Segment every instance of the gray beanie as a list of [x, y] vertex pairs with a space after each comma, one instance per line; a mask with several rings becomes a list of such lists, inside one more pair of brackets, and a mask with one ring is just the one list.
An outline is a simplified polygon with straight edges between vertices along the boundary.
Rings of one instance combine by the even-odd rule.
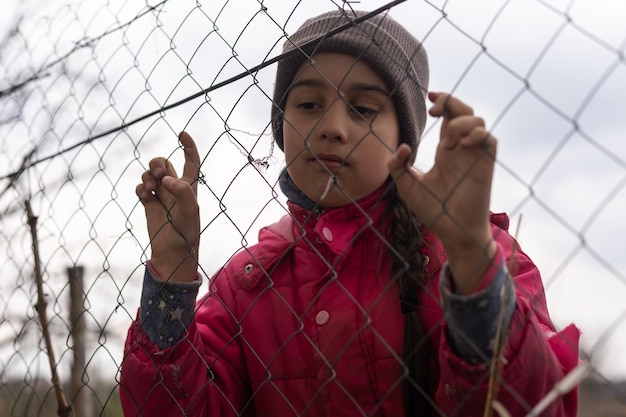
[[[427, 91], [429, 74], [427, 56], [420, 42], [401, 25], [386, 14], [379, 14], [357, 23], [352, 22], [368, 13], [336, 10], [307, 20], [284, 44], [283, 53], [292, 52], [278, 62], [272, 109], [272, 128], [274, 137], [279, 147], [283, 150], [283, 111], [289, 88], [301, 64], [315, 53], [335, 52], [353, 55], [366, 62], [387, 84], [391, 91], [398, 116], [400, 127], [400, 141], [409, 144], [415, 155], [426, 122], [426, 109], [425, 96]], [[351, 21], [352, 25], [347, 28], [329, 36], [329, 32]], [[292, 51], [297, 48], [300, 52]]]

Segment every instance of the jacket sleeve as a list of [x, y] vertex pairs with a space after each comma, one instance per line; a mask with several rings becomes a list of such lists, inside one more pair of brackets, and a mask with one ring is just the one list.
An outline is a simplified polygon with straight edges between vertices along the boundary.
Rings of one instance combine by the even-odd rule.
[[[578, 346], [579, 330], [572, 325], [557, 333], [549, 317], [542, 281], [538, 269], [507, 232], [496, 225], [492, 225], [492, 232], [496, 241], [507, 258], [507, 264], [512, 275], [515, 291], [515, 306], [506, 329], [501, 376], [493, 397], [508, 410], [511, 416], [525, 416], [572, 370], [578, 365]], [[448, 327], [444, 326], [438, 351], [440, 372], [440, 377], [436, 393], [436, 403], [444, 415], [483, 416], [489, 388], [491, 361], [475, 364], [458, 356], [453, 348]], [[576, 417], [578, 398], [576, 388], [555, 401], [539, 415], [546, 417]]]
[[228, 270], [224, 269], [212, 280], [209, 292], [197, 304], [191, 322], [183, 332], [180, 340], [169, 347], [155, 339], [155, 334], [149, 336], [140, 319], [142, 312], [138, 313], [138, 318], [131, 324], [126, 341], [119, 388], [125, 417], [166, 415], [171, 416], [217, 416], [222, 417], [248, 415], [245, 409], [246, 399], [250, 397], [249, 385], [246, 380], [241, 347], [236, 338], [236, 325], [228, 305], [232, 306], [234, 298], [229, 285]]
[[493, 357], [495, 347], [500, 346], [493, 341], [502, 342], [502, 332], [498, 332], [499, 328], [508, 328], [515, 308], [516, 299], [512, 281], [507, 268], [500, 245], [489, 268], [481, 284], [473, 294], [467, 295], [454, 294], [451, 274], [447, 262], [443, 267], [440, 276], [439, 286], [444, 317], [447, 327], [447, 336], [451, 347], [457, 356], [472, 364], [485, 363]]

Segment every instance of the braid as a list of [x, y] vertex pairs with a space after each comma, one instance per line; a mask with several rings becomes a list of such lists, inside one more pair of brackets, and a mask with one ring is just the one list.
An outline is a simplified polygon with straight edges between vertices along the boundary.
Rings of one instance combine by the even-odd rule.
[[406, 204], [399, 196], [394, 185], [389, 210], [392, 216], [390, 253], [393, 260], [391, 268], [392, 277], [398, 280], [400, 291], [401, 307], [404, 314], [404, 330], [403, 357], [405, 365], [408, 369], [408, 375], [403, 384], [403, 392], [405, 413], [406, 417], [425, 416], [433, 415], [432, 408], [428, 397], [429, 363], [430, 354], [424, 327], [416, 311], [418, 304], [418, 296], [420, 289], [428, 278], [425, 269], [425, 257], [421, 250], [424, 244], [422, 232], [423, 227], [421, 223]]

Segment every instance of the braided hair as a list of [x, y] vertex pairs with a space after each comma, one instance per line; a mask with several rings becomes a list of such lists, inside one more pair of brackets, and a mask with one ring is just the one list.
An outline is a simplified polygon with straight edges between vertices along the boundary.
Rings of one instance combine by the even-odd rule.
[[405, 417], [426, 416], [433, 416], [433, 410], [429, 396], [428, 386], [431, 354], [426, 336], [426, 330], [417, 313], [419, 292], [429, 278], [425, 268], [428, 258], [421, 252], [424, 245], [423, 233], [424, 229], [420, 221], [398, 194], [394, 184], [390, 189], [391, 199], [388, 210], [392, 217], [390, 238], [391, 244], [389, 251], [392, 260], [391, 271], [392, 279], [397, 280], [400, 291], [400, 302], [402, 311], [404, 315], [404, 338], [402, 355], [405, 367], [405, 379], [403, 383], [403, 393], [405, 413]]

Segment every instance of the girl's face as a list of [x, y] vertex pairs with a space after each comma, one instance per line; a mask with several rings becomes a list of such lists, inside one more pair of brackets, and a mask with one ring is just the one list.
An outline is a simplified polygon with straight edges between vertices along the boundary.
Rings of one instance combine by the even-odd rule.
[[[385, 82], [365, 63], [350, 55], [338, 53], [321, 53], [314, 56], [314, 65], [306, 61], [299, 70], [289, 91], [284, 111], [283, 133], [285, 157], [288, 171], [295, 184], [311, 199], [324, 207], [340, 207], [371, 194], [383, 184], [389, 175], [387, 164], [399, 144], [399, 128], [396, 111]], [[332, 174], [336, 176], [337, 184], [326, 190]]]

